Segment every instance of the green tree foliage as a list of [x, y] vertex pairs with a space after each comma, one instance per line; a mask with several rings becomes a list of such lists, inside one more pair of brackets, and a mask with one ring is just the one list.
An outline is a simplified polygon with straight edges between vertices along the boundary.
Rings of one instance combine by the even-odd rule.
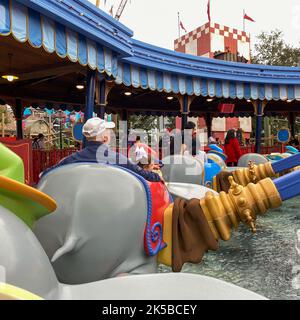
[[[258, 41], [255, 45], [255, 53], [252, 59], [252, 63], [262, 64], [266, 65], [289, 66], [300, 66], [300, 47], [294, 47], [286, 43], [284, 39], [284, 35], [282, 31], [277, 29], [270, 32], [263, 32], [257, 37]], [[270, 117], [269, 126], [270, 124], [270, 133], [276, 136], [278, 131], [282, 128], [288, 126], [288, 121], [286, 118], [278, 117]], [[253, 133], [255, 133], [255, 122], [253, 122]], [[296, 132], [298, 132], [298, 127], [296, 121]], [[266, 133], [266, 127], [265, 130]]]
[[176, 128], [176, 118], [174, 117], [168, 117], [166, 118], [165, 119], [165, 127], [167, 128], [171, 128], [172, 130]]
[[[154, 116], [138, 115], [140, 116], [134, 115], [130, 117], [130, 128], [133, 129], [142, 129], [146, 131], [150, 131], [150, 130], [158, 128], [158, 117]], [[175, 117], [165, 117], [164, 120], [164, 127], [174, 129], [176, 126], [176, 122]]]
[[255, 53], [252, 59], [252, 63], [264, 64], [267, 65], [290, 66], [300, 66], [300, 47], [294, 47], [288, 44], [284, 40], [284, 35], [282, 31], [277, 29], [270, 32], [262, 32], [258, 37], [258, 42], [255, 46]]
[[141, 115], [132, 115], [130, 118], [130, 125], [131, 129], [142, 129], [146, 131], [150, 131], [151, 129], [155, 129], [157, 126], [157, 117], [153, 116]]

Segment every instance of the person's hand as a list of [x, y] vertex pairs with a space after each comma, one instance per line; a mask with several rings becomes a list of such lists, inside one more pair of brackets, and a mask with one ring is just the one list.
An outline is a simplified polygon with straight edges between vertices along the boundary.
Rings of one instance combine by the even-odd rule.
[[153, 170], [160, 170], [160, 165], [158, 164], [154, 164], [153, 166]]

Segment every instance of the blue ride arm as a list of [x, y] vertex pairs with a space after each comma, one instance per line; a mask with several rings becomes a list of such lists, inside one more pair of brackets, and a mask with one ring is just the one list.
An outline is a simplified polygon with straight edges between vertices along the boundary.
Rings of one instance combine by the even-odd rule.
[[272, 167], [275, 173], [279, 173], [283, 171], [291, 169], [297, 166], [300, 166], [300, 153], [298, 153], [282, 160], [272, 163]]
[[273, 181], [281, 197], [282, 201], [284, 201], [300, 195], [300, 171], [296, 171], [281, 177], [274, 180]]

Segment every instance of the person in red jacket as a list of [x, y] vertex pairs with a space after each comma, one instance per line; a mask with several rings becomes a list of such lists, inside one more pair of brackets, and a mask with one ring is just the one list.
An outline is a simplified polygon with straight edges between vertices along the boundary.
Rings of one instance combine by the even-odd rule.
[[237, 165], [239, 159], [242, 155], [242, 151], [241, 151], [238, 139], [236, 138], [236, 134], [234, 130], [230, 129], [227, 133], [225, 140], [224, 150], [226, 155], [227, 155], [227, 166], [232, 167]]

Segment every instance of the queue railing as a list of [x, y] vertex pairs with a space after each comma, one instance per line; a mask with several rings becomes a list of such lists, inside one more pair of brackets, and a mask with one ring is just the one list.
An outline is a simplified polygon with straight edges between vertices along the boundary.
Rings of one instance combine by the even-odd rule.
[[62, 149], [40, 150], [32, 150], [33, 172], [33, 179], [34, 183], [38, 183], [40, 173], [53, 166], [59, 163], [59, 161], [77, 151], [78, 150], [73, 148], [71, 149]]
[[[35, 184], [38, 183], [40, 173], [53, 166], [57, 164], [64, 158], [72, 154], [78, 150], [74, 148], [70, 148], [68, 149], [62, 149], [40, 150], [32, 150], [33, 172], [33, 181]], [[279, 145], [271, 147], [267, 146], [262, 146], [260, 152], [261, 154], [280, 153], [285, 152], [285, 147]], [[241, 149], [244, 154], [251, 153], [255, 152], [255, 145], [249, 145], [247, 146], [242, 146]], [[127, 156], [129, 150], [125, 149], [117, 149], [116, 151], [120, 152], [125, 156]], [[159, 153], [161, 160], [166, 152], [166, 151], [161, 149]]]

